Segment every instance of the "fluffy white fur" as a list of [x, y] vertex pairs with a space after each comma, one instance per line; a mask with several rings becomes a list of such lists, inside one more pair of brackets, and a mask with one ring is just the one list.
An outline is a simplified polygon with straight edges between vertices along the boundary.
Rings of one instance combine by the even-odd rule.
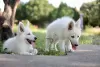
[[[4, 42], [3, 47], [3, 48], [6, 52], [12, 52], [18, 54], [29, 55], [33, 55], [37, 54], [38, 50], [37, 52], [37, 49], [34, 49], [34, 46], [33, 46], [36, 39], [36, 36], [32, 34], [32, 32], [29, 27], [29, 23], [28, 21], [26, 27], [24, 26], [22, 22], [20, 22], [18, 26], [18, 28], [17, 35], [13, 37], [8, 39], [8, 40]], [[30, 43], [28, 41], [29, 39]], [[28, 40], [27, 41], [27, 39], [28, 39]], [[5, 50], [5, 49], [6, 49], [7, 50]]]
[[45, 50], [48, 51], [50, 50], [48, 49], [55, 49], [57, 52], [58, 50], [56, 45], [58, 44], [60, 48], [60, 50], [65, 52], [66, 51], [74, 51], [72, 48], [73, 45], [75, 48], [77, 47], [79, 43], [78, 44], [79, 38], [81, 35], [80, 18], [76, 23], [72, 18], [68, 17], [61, 17], [63, 18], [59, 18], [51, 23], [51, 24], [48, 25], [46, 35], [46, 45]]

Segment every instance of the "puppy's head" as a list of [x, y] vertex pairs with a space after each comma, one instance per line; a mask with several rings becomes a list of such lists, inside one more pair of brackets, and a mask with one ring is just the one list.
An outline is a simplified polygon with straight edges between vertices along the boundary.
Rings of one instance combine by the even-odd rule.
[[33, 45], [36, 40], [37, 39], [35, 35], [33, 35], [33, 34], [29, 27], [29, 23], [28, 21], [25, 27], [24, 25], [21, 21], [18, 26], [18, 31], [17, 36], [18, 36], [22, 39], [28, 44], [29, 44]]
[[68, 37], [72, 45], [72, 48], [75, 49], [76, 49], [76, 48], [79, 44], [79, 39], [81, 35], [81, 31], [80, 22], [75, 22], [77, 23], [71, 22], [70, 22], [68, 26], [68, 32], [69, 30], [68, 34], [69, 33]]

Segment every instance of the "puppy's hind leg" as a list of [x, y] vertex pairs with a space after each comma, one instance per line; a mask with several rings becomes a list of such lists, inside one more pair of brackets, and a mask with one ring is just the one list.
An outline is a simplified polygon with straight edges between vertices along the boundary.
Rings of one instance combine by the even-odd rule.
[[45, 50], [45, 51], [49, 51], [49, 50], [51, 47], [52, 41], [51, 43], [52, 39], [50, 38], [46, 38]]
[[55, 46], [55, 50], [58, 51], [57, 46], [59, 42], [58, 40], [54, 45]]

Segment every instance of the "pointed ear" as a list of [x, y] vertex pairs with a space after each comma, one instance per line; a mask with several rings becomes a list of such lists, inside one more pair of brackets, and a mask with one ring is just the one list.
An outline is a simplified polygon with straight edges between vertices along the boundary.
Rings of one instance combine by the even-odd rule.
[[74, 26], [74, 23], [71, 21], [68, 25], [68, 30], [72, 30]]
[[30, 23], [31, 22], [27, 21], [27, 25], [25, 26], [29, 27]]
[[21, 22], [19, 22], [18, 28], [18, 32], [21, 32], [19, 33], [24, 32], [24, 24]]
[[76, 24], [76, 27], [81, 28], [81, 19], [79, 18], [76, 22], [75, 26]]

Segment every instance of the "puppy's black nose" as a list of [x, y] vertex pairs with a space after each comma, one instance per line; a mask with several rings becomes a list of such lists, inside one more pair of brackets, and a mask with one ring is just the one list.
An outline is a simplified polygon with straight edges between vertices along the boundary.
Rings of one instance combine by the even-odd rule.
[[78, 44], [75, 44], [75, 46], [78, 46]]
[[37, 38], [38, 37], [33, 38], [36, 40]]

